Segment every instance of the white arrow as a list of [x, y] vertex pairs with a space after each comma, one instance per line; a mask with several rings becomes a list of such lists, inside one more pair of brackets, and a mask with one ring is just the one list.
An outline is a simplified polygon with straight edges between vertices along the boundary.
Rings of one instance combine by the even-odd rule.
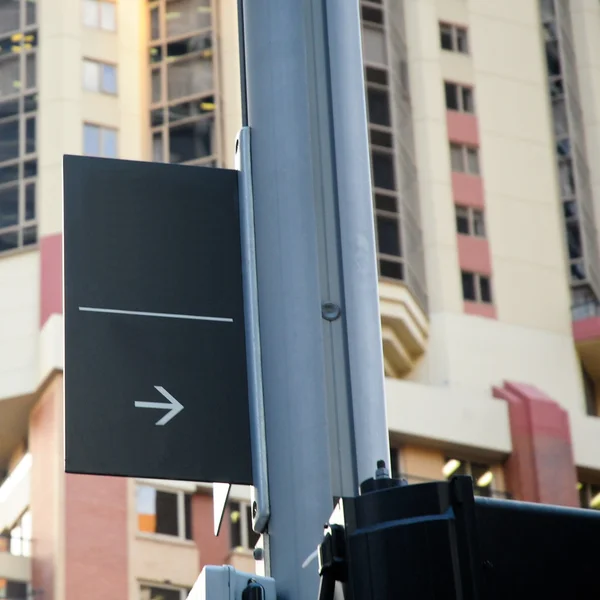
[[168, 403], [135, 401], [135, 407], [142, 408], [170, 409], [165, 415], [156, 422], [156, 426], [162, 426], [166, 424], [180, 412], [183, 410], [184, 406], [174, 397], [161, 386], [154, 386], [156, 390], [164, 396], [169, 401]]

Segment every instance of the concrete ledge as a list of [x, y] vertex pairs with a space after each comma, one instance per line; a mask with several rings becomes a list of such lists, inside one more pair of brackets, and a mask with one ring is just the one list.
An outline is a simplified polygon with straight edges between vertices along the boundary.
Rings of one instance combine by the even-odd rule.
[[6, 579], [21, 582], [30, 582], [32, 577], [31, 570], [31, 558], [22, 556], [15, 556], [7, 552], [0, 552], [0, 579]]

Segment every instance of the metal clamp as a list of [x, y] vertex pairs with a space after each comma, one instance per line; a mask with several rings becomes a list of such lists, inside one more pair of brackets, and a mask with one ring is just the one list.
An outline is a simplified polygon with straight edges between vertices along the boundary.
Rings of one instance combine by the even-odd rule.
[[266, 437], [263, 392], [259, 320], [255, 238], [254, 223], [254, 206], [252, 182], [250, 135], [250, 127], [242, 127], [236, 139], [235, 167], [239, 172], [239, 188], [244, 298], [250, 416], [254, 486], [252, 490], [252, 513], [253, 529], [259, 533], [264, 533], [270, 514], [266, 445]]

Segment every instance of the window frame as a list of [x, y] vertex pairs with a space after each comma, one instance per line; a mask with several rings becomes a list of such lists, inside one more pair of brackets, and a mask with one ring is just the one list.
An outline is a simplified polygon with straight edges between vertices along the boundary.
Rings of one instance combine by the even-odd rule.
[[[491, 497], [495, 495], [508, 493], [504, 490], [500, 490], [494, 485], [497, 479], [495, 471], [498, 465], [485, 462], [479, 462], [475, 460], [467, 460], [462, 457], [448, 454], [444, 458], [444, 466], [453, 460], [459, 462], [459, 466], [447, 476], [442, 471], [442, 477], [448, 480], [457, 475], [466, 475], [471, 477], [473, 481], [473, 488], [476, 496]], [[478, 486], [476, 476], [474, 473], [478, 468], [485, 473], [489, 472], [493, 475], [489, 484], [485, 486]]]
[[[449, 146], [451, 171], [458, 173], [464, 173], [473, 176], [481, 177], [481, 167], [479, 153], [479, 147], [467, 144], [450, 141]], [[454, 168], [454, 161], [452, 160], [453, 154], [453, 149], [460, 149], [461, 155], [460, 162], [461, 160], [461, 168], [458, 170]], [[476, 170], [471, 170], [470, 155], [475, 157], [477, 168]]]
[[[461, 275], [461, 284], [463, 301], [468, 302], [474, 302], [479, 304], [492, 305], [494, 304], [494, 298], [491, 280], [491, 275], [474, 272], [461, 269], [460, 271]], [[475, 295], [475, 299], [467, 298], [465, 296], [463, 281], [463, 276], [473, 276], [473, 280]], [[490, 297], [489, 301], [482, 298], [481, 283], [482, 279], [487, 280], [489, 288], [489, 293]]]
[[[82, 61], [82, 86], [84, 90], [93, 93], [99, 93], [111, 96], [118, 96], [118, 65], [114, 63], [106, 62], [84, 57]], [[106, 90], [105, 81], [104, 67], [108, 67], [114, 69], [115, 83], [115, 90], [113, 91]], [[87, 65], [97, 67], [97, 72], [95, 76], [95, 86], [92, 88], [86, 86], [85, 70]]]
[[[117, 32], [118, 28], [118, 23], [117, 6], [115, 0], [81, 0], [81, 21], [83, 26], [90, 29], [94, 29], [106, 32], [113, 33]], [[102, 8], [103, 5], [110, 5], [114, 7], [114, 28], [109, 28], [102, 25], [103, 21]], [[85, 18], [85, 11], [84, 7], [86, 3], [95, 4], [95, 9], [97, 14], [96, 25], [86, 23]]]
[[[446, 22], [448, 21], [438, 21], [439, 27], [439, 41], [441, 50], [451, 52], [455, 52], [466, 55], [470, 55], [470, 43], [468, 30], [468, 26]], [[445, 48], [442, 44], [442, 35], [450, 33], [451, 39], [451, 48]], [[461, 49], [461, 43], [463, 43], [463, 48]]]
[[[186, 496], [190, 496], [190, 503], [193, 496], [191, 492], [174, 487], [151, 484], [141, 480], [136, 480], [135, 484], [136, 500], [136, 535], [151, 537], [153, 539], [176, 540], [186, 543], [194, 543], [193, 532], [192, 528], [193, 518], [190, 513], [191, 520], [188, 526], [185, 507]], [[137, 504], [137, 490], [141, 487], [149, 488], [159, 492], [172, 494], [176, 496], [177, 516], [177, 535], [167, 533], [144, 531], [139, 529], [139, 522], [137, 518], [139, 514]], [[190, 537], [187, 537], [187, 532], [189, 526]]]
[[[87, 156], [105, 158], [119, 158], [119, 130], [116, 128], [99, 124], [95, 122], [86, 121], [83, 123], [82, 136], [82, 155]], [[99, 130], [99, 152], [96, 154], [87, 153], [85, 147], [85, 135], [86, 127], [95, 128]], [[108, 156], [103, 153], [104, 141], [104, 136], [107, 131], [114, 132], [116, 137], [116, 152], [114, 156]]]
[[[452, 81], [444, 80], [444, 91], [446, 110], [466, 114], [474, 115], [475, 113], [474, 86], [466, 85]], [[448, 107], [448, 89], [451, 85], [454, 89], [456, 104], [457, 108]], [[470, 109], [465, 106], [465, 92], [470, 93]]]
[[180, 600], [186, 600], [190, 592], [191, 592], [191, 588], [183, 586], [178, 586], [167, 583], [151, 581], [144, 579], [138, 581], [140, 597], [141, 599], [142, 588], [154, 588], [180, 592]]
[[[457, 234], [483, 239], [487, 239], [487, 235], [484, 210], [470, 206], [455, 204], [456, 226]], [[467, 220], [467, 231], [463, 232], [459, 230], [458, 223], [458, 218], [463, 218]], [[476, 218], [480, 218], [480, 222], [484, 233], [477, 233]]]
[[[250, 546], [250, 531], [253, 531], [251, 514], [252, 514], [250, 502], [243, 500], [234, 499], [229, 502], [228, 506], [229, 512], [230, 528], [232, 527], [231, 516], [234, 505], [235, 505], [239, 508], [240, 522], [239, 520], [240, 530], [240, 545], [234, 547], [231, 540], [231, 531], [230, 534], [230, 551], [233, 552], [239, 551], [252, 552], [254, 548]], [[260, 538], [260, 534], [253, 532], [257, 537], [257, 543]]]

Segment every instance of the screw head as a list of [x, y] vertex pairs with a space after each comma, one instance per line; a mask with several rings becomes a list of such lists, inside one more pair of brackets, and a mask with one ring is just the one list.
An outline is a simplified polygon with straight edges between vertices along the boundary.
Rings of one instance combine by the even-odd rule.
[[322, 317], [329, 321], [333, 321], [338, 319], [341, 315], [341, 310], [340, 306], [332, 302], [327, 302], [322, 304]]
[[252, 512], [253, 518], [255, 518], [257, 514], [257, 503], [258, 502], [254, 501], [252, 507]]
[[263, 560], [264, 556], [264, 552], [263, 548], [258, 547], [253, 549], [253, 556], [256, 561], [260, 561]]

